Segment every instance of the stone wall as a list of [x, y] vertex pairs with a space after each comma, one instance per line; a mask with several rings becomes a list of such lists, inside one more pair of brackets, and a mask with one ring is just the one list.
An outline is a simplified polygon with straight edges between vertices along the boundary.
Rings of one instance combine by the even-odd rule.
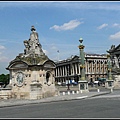
[[119, 89], [120, 87], [120, 75], [114, 75], [115, 80], [114, 81], [114, 88]]
[[0, 89], [0, 99], [8, 99], [12, 98], [12, 94], [11, 90], [4, 89]]

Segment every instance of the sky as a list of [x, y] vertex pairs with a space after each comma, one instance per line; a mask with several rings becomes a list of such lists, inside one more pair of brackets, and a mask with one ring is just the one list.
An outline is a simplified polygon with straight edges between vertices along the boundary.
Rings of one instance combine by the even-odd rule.
[[85, 47], [83, 51], [87, 53], [102, 54], [107, 54], [107, 50], [109, 50], [112, 45], [118, 46], [120, 42], [120, 1], [95, 1], [97, 2], [91, 1], [0, 1], [0, 74], [7, 74], [10, 72], [6, 69], [11, 61], [17, 56], [21, 53], [25, 53], [24, 52], [25, 47], [23, 41], [29, 39], [31, 31], [31, 26], [34, 26], [39, 36], [39, 41], [42, 46], [42, 48], [45, 53], [50, 59], [54, 61], [59, 60], [63, 60], [68, 58], [72, 55], [79, 55], [79, 50], [78, 46], [80, 45], [79, 39], [82, 38], [84, 43], [82, 43]]

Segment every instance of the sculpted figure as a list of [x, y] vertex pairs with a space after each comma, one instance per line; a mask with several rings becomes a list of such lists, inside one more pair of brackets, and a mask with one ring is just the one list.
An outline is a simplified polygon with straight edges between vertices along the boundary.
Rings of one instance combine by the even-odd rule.
[[17, 80], [18, 84], [21, 84], [23, 81], [23, 74], [21, 73], [20, 72], [17, 76]]
[[39, 44], [38, 33], [34, 30], [36, 30], [33, 25], [31, 29], [32, 33], [30, 35], [29, 43], [32, 48], [33, 49], [37, 49], [35, 48], [41, 44]]
[[115, 45], [111, 45], [111, 50], [115, 48]]
[[30, 46], [28, 41], [26, 40], [24, 40], [24, 44], [26, 48], [25, 50], [24, 48], [24, 52], [26, 55], [29, 51]]
[[114, 57], [115, 63], [115, 65], [118, 69], [119, 67], [119, 62], [116, 56]]
[[24, 48], [24, 54], [26, 54], [26, 55], [30, 53], [35, 53], [36, 54], [43, 55], [44, 53], [43, 54], [41, 43], [40, 45], [39, 40], [38, 33], [37, 33], [35, 28], [33, 27], [35, 26], [31, 26], [31, 29], [32, 33], [30, 33], [30, 38], [28, 40], [24, 40], [24, 44], [26, 48], [25, 50]]

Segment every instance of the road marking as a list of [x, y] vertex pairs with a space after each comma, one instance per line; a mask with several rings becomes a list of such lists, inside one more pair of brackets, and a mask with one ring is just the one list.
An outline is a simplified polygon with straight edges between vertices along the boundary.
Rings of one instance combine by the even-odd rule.
[[83, 96], [81, 97], [75, 97], [78, 99], [85, 98], [89, 96]]

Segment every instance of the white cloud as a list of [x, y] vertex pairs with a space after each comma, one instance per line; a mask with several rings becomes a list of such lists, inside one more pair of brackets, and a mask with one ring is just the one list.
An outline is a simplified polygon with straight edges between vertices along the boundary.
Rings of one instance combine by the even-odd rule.
[[113, 40], [115, 40], [120, 39], [120, 31], [112, 35], [111, 34], [109, 38]]
[[0, 51], [2, 49], [6, 49], [4, 46], [0, 45]]
[[98, 29], [102, 29], [108, 26], [108, 24], [104, 24], [106, 23], [103, 24], [98, 27]]
[[56, 50], [58, 48], [55, 46], [51, 46], [52, 51], [53, 50]]
[[115, 23], [111, 26], [116, 27], [120, 27], [120, 24], [116, 23]]
[[[5, 55], [5, 50], [6, 48], [4, 46], [0, 45], [0, 62], [8, 62], [9, 61], [7, 57]], [[7, 52], [7, 51], [6, 50], [6, 52]]]
[[113, 27], [119, 26], [119, 24], [115, 23], [114, 22]]
[[72, 20], [67, 23], [62, 24], [64, 25], [58, 26], [60, 25], [55, 25], [49, 28], [51, 29], [55, 29], [56, 31], [67, 30], [71, 30], [77, 27], [81, 24], [84, 23], [77, 20]]
[[3, 56], [0, 56], [0, 62], [8, 62], [9, 61], [7, 57]]

